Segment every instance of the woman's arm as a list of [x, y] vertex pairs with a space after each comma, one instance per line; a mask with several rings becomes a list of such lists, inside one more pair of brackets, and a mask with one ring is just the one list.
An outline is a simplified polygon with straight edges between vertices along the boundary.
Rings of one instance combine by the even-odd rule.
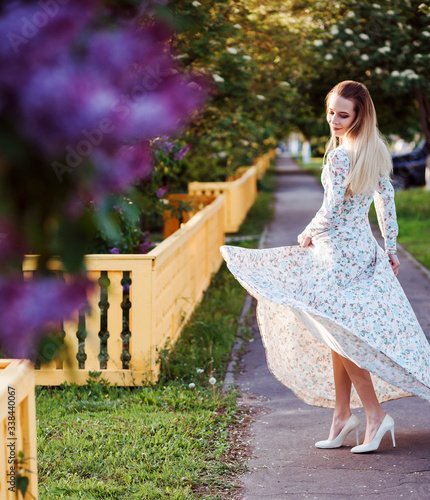
[[382, 178], [379, 183], [374, 195], [374, 202], [379, 226], [385, 242], [385, 250], [386, 254], [391, 255], [396, 254], [396, 241], [398, 233], [398, 228], [394, 198], [394, 190], [389, 179], [387, 178]]
[[305, 240], [306, 237], [311, 238], [318, 234], [326, 231], [339, 223], [339, 217], [343, 211], [343, 206], [346, 190], [344, 186], [344, 182], [349, 171], [349, 160], [344, 150], [335, 149], [333, 153], [328, 156], [327, 165], [324, 167], [328, 169], [329, 182], [327, 183], [322, 206], [303, 232], [298, 238], [301, 246], [308, 246], [311, 244], [302, 244], [300, 240]]

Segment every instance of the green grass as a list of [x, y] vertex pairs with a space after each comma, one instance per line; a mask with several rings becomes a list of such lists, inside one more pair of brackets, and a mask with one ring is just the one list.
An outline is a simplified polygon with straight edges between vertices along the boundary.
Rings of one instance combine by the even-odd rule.
[[[223, 264], [175, 345], [167, 345], [160, 351], [161, 375], [159, 383], [151, 387], [127, 388], [113, 387], [98, 378], [92, 378], [87, 386], [63, 386], [59, 388], [38, 388], [36, 396], [38, 445], [39, 498], [43, 500], [60, 499], [134, 499], [139, 500], [160, 499], [191, 500], [199, 498], [210, 500], [230, 498], [236, 487], [235, 476], [245, 470], [245, 463], [237, 452], [237, 438], [247, 411], [236, 405], [236, 393], [221, 393], [222, 381], [239, 324], [238, 320], [246, 293]], [[273, 172], [268, 172], [260, 185], [258, 197], [241, 229], [241, 233], [256, 235], [256, 239], [240, 242], [241, 246], [255, 248], [258, 243], [258, 236], [273, 213], [273, 193], [275, 180]], [[209, 384], [210, 375], [218, 379], [214, 387]], [[234, 429], [236, 440], [229, 438]], [[245, 328], [241, 335], [248, 335]], [[197, 374], [197, 368], [204, 371]]]
[[229, 428], [237, 423], [241, 413], [236, 407], [234, 394], [220, 395], [218, 389], [215, 400], [211, 390], [202, 387], [194, 390], [178, 385], [139, 388], [133, 389], [111, 387], [94, 382], [86, 387], [69, 387], [61, 389], [37, 389], [38, 439], [39, 493], [41, 499], [182, 499], [200, 498], [195, 490], [205, 485], [210, 493], [204, 497], [209, 499], [224, 498], [219, 492], [232, 489], [231, 476], [244, 468], [242, 463], [229, 460]]
[[430, 270], [430, 193], [424, 187], [404, 190], [396, 192], [395, 198], [399, 229], [398, 241], [419, 261]]
[[[203, 300], [192, 316], [191, 320], [184, 328], [179, 339], [172, 348], [166, 347], [161, 353], [160, 359], [162, 371], [161, 381], [180, 380], [189, 383], [193, 382], [198, 385], [212, 375], [219, 380], [223, 378], [231, 349], [235, 340], [238, 327], [238, 319], [240, 315], [246, 293], [223, 263], [221, 270], [213, 278], [210, 287], [205, 291]], [[196, 369], [204, 370], [204, 374], [198, 375]], [[247, 246], [253, 242], [246, 242]], [[245, 242], [241, 242], [242, 247]]]
[[[245, 294], [244, 290], [223, 265], [213, 280], [204, 297], [173, 349], [165, 348], [161, 353], [162, 372], [160, 383], [154, 386], [133, 389], [113, 387], [94, 379], [87, 387], [39, 388], [37, 395], [39, 488], [41, 499], [189, 499], [202, 498], [201, 491], [204, 486], [206, 499], [223, 499], [223, 493], [235, 488], [232, 476], [245, 468], [242, 461], [229, 458], [230, 443], [228, 429], [237, 424], [242, 411], [236, 407], [235, 393], [221, 394], [222, 379], [236, 332]], [[212, 375], [219, 382], [213, 387], [207, 382]], [[195, 384], [194, 390], [188, 386], [191, 382]], [[205, 371], [197, 374], [196, 367]]]

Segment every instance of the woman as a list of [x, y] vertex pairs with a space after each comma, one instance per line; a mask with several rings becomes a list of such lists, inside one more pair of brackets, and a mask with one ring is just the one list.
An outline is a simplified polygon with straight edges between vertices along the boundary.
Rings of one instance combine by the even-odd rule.
[[[430, 346], [396, 277], [400, 266], [396, 253], [397, 226], [393, 191], [389, 178], [392, 166], [390, 155], [378, 132], [373, 103], [366, 87], [358, 82], [344, 81], [335, 86], [326, 97], [327, 117], [331, 132], [326, 163], [323, 168], [324, 202], [316, 216], [298, 237], [299, 246], [257, 250], [223, 246], [221, 252], [230, 270], [245, 288], [258, 300], [257, 317], [265, 348], [269, 367], [276, 377], [307, 403], [325, 407], [334, 407], [333, 420], [328, 439], [314, 444], [319, 448], [336, 448], [342, 445], [347, 435], [359, 426], [358, 418], [351, 414], [351, 407], [363, 406], [366, 414], [366, 433], [362, 444], [352, 447], [351, 452], [358, 453], [377, 450], [386, 432], [391, 431], [394, 446], [394, 420], [380, 407], [380, 402], [415, 394], [430, 401]], [[385, 241], [385, 253], [372, 235], [368, 219], [368, 210], [373, 199], [381, 231]]]

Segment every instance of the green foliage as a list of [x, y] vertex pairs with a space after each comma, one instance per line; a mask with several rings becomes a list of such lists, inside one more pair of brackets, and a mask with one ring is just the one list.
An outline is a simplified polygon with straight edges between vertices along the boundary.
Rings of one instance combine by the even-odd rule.
[[[166, 137], [162, 137], [152, 142], [154, 161], [154, 168], [151, 176], [138, 186], [130, 190], [127, 195], [107, 198], [95, 211], [91, 206], [88, 211], [96, 220], [98, 229], [86, 253], [108, 253], [115, 248], [120, 254], [129, 253], [147, 253], [153, 246], [149, 236], [151, 232], [162, 232], [163, 224], [163, 214], [168, 204], [164, 198], [165, 194], [187, 191], [187, 179], [183, 159], [188, 150], [187, 144], [181, 139], [170, 140]], [[186, 210], [187, 206], [181, 206], [180, 210]]]
[[[117, 249], [117, 253], [147, 253], [151, 247], [151, 243], [149, 237], [149, 231], [143, 230], [143, 220], [142, 209], [149, 203], [155, 207], [160, 204], [158, 198], [153, 194], [147, 197], [141, 196], [137, 190], [133, 190], [126, 196], [108, 198], [103, 205], [99, 207], [95, 213], [97, 221], [97, 230], [91, 243], [86, 252], [98, 254], [108, 253], [113, 249]], [[149, 212], [152, 221], [157, 214], [161, 211], [154, 208], [154, 212]]]

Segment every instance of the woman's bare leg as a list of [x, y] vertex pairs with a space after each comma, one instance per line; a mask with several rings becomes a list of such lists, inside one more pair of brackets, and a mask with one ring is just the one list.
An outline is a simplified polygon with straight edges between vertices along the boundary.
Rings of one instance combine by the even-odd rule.
[[352, 383], [347, 371], [343, 363], [343, 358], [333, 350], [332, 352], [333, 368], [336, 398], [332, 424], [328, 440], [332, 440], [336, 438], [345, 425], [351, 415], [350, 404], [351, 389]]
[[351, 361], [338, 355], [347, 373], [359, 396], [364, 408], [366, 416], [367, 424], [365, 436], [363, 444], [371, 442], [383, 420], [385, 416], [385, 414], [378, 401], [369, 372], [359, 367]]

